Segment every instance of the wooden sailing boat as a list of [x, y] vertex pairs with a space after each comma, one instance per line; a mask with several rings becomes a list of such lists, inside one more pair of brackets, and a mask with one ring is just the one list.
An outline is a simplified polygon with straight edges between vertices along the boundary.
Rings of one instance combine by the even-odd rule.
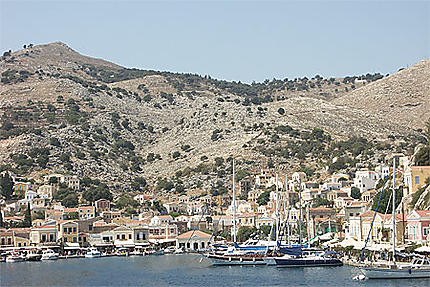
[[[232, 201], [233, 213], [233, 246], [229, 247], [226, 251], [220, 252], [214, 252], [206, 254], [206, 257], [211, 261], [212, 265], [266, 265], [266, 262], [264, 260], [264, 254], [260, 250], [253, 248], [246, 248], [248, 247], [241, 248], [237, 243], [236, 211], [236, 204], [235, 181], [235, 161], [234, 158], [232, 163], [233, 167], [233, 180], [232, 187], [233, 197]], [[264, 252], [264, 245], [263, 250]]]
[[396, 161], [396, 155], [393, 158], [393, 177], [392, 196], [393, 200], [392, 211], [393, 232], [392, 236], [393, 246], [392, 244], [393, 261], [388, 264], [378, 265], [376, 266], [374, 265], [361, 268], [361, 270], [368, 279], [398, 279], [421, 278], [430, 278], [430, 260], [425, 257], [417, 257], [413, 259], [411, 263], [405, 264], [398, 264], [396, 261], [396, 221], [395, 212], [396, 208], [395, 199], [396, 194], [395, 189]]

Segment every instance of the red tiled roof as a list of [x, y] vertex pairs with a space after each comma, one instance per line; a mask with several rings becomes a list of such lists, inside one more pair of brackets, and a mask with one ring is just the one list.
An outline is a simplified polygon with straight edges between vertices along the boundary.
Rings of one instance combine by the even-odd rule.
[[430, 210], [415, 210], [416, 214], [417, 212], [419, 216], [422, 217], [430, 217]]
[[194, 230], [196, 231], [189, 231], [182, 234], [176, 237], [178, 239], [189, 239], [191, 236], [191, 240], [194, 237], [198, 237], [202, 239], [210, 239], [211, 237], [211, 235], [206, 233], [199, 230]]
[[54, 225], [42, 225], [44, 226], [34, 227], [30, 228], [33, 230], [34, 229], [41, 229], [52, 228], [56, 229], [56, 226]]

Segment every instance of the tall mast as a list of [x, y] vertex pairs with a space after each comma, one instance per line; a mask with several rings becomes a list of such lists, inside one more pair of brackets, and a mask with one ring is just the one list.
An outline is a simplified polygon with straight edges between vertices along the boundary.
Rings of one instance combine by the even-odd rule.
[[393, 231], [393, 261], [394, 265], [396, 263], [395, 259], [396, 249], [395, 251], [396, 243], [396, 222], [395, 211], [396, 203], [395, 205], [396, 199], [395, 181], [396, 173], [396, 158], [394, 155], [393, 160], [393, 208], [392, 213]]
[[279, 242], [279, 197], [278, 180], [278, 174], [276, 174], [276, 203], [275, 208], [276, 208], [275, 212], [276, 220], [275, 225], [276, 223], [276, 242]]
[[233, 158], [233, 183], [232, 187], [233, 193], [233, 234], [234, 242], [236, 243], [236, 223], [236, 202], [235, 185], [235, 161]]
[[302, 213], [301, 196], [301, 180], [299, 176], [299, 227], [299, 244], [301, 247], [302, 243], [302, 231], [301, 227], [302, 221]]
[[288, 246], [290, 246], [290, 237], [289, 220], [290, 211], [289, 206], [289, 198], [288, 181], [288, 176], [287, 174], [285, 179], [286, 181], [285, 185], [286, 191], [286, 199], [287, 211], [286, 215], [287, 233], [287, 238]]

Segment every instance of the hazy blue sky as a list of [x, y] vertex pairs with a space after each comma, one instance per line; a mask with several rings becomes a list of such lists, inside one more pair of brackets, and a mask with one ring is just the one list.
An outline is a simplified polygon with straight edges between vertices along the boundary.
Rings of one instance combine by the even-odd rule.
[[192, 2], [168, 1], [156, 2], [132, 1], [11, 1], [0, 0], [0, 15], [1, 51], [20, 49], [24, 43], [41, 44], [60, 40], [82, 54], [106, 59], [128, 67], [208, 74], [216, 78], [249, 82], [254, 80], [261, 81], [267, 78], [290, 78], [320, 74], [324, 76], [341, 76], [375, 72], [390, 73], [429, 57], [430, 53], [430, 1], [388, 1], [376, 2], [354, 1], [305, 1], [249, 2], [245, 1], [223, 2], [196, 1]]

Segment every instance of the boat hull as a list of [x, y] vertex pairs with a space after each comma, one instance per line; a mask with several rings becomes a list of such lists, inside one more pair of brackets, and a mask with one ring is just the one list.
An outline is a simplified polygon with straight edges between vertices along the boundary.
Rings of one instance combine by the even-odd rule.
[[237, 256], [217, 255], [210, 254], [205, 256], [211, 261], [212, 265], [219, 266], [220, 266], [249, 265], [253, 266], [256, 265], [266, 265], [266, 263], [262, 257], [256, 257], [248, 256], [250, 257], [241, 256]]
[[39, 254], [34, 254], [32, 255], [27, 255], [25, 259], [27, 261], [40, 261], [42, 256]]
[[12, 263], [23, 262], [25, 259], [22, 257], [7, 257], [6, 260], [7, 263]]
[[343, 264], [339, 259], [333, 258], [319, 258], [315, 259], [303, 258], [274, 258], [274, 259], [276, 263], [276, 267], [280, 268], [287, 267], [331, 267], [342, 266]]
[[45, 261], [46, 260], [58, 260], [59, 256], [57, 255], [51, 255], [47, 256], [42, 256], [41, 260]]
[[363, 272], [368, 279], [400, 279], [421, 278], [430, 278], [430, 269], [394, 269], [372, 268], [361, 268]]
[[85, 254], [85, 258], [97, 258], [101, 257], [101, 254]]

